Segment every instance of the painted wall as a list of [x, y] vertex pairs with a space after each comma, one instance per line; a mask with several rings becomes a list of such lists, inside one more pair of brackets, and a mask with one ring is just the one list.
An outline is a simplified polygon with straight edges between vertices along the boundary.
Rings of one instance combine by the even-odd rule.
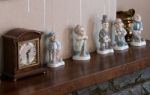
[[117, 10], [125, 10], [125, 11], [131, 8], [135, 9], [136, 13], [140, 14], [142, 16], [142, 20], [144, 25], [144, 31], [142, 32], [142, 36], [145, 38], [150, 40], [150, 31], [149, 33], [150, 27], [149, 28], [150, 23], [150, 19], [149, 21], [150, 13], [149, 15], [150, 11], [149, 4], [150, 4], [150, 0], [137, 0], [139, 1], [135, 0], [117, 0]]
[[[68, 58], [72, 56], [72, 48], [71, 50], [72, 45], [70, 27], [74, 27], [76, 25], [80, 23], [80, 0], [46, 0], [45, 21], [44, 23], [44, 0], [30, 0], [30, 9], [28, 12], [28, 0], [1, 0], [0, 3], [0, 36], [7, 32], [9, 30], [15, 28], [23, 28], [40, 30], [45, 31], [51, 31], [53, 27], [53, 29], [57, 36], [58, 41], [59, 39], [62, 44], [62, 49], [61, 53], [63, 57], [64, 58]], [[95, 46], [93, 40], [93, 36], [92, 36], [94, 25], [95, 17], [97, 17], [101, 19], [101, 17], [104, 12], [109, 15], [110, 19], [114, 19], [115, 18], [116, 6], [116, 0], [82, 0], [82, 24], [85, 28], [89, 37], [88, 44], [88, 48], [91, 52], [95, 50]], [[2, 64], [2, 40], [0, 40], [0, 67]]]

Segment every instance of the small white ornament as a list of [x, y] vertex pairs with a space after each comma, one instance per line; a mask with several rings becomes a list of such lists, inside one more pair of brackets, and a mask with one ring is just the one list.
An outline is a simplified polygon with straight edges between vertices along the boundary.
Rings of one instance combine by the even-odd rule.
[[111, 40], [109, 30], [109, 24], [108, 20], [107, 15], [103, 15], [102, 22], [102, 28], [99, 33], [99, 38], [100, 48], [97, 49], [97, 53], [100, 54], [104, 54], [113, 53], [114, 51], [111, 44]]
[[134, 46], [141, 46], [146, 45], [146, 43], [145, 39], [141, 37], [141, 32], [143, 31], [143, 27], [141, 19], [141, 16], [139, 14], [135, 14], [133, 18], [132, 31], [133, 35], [132, 40], [130, 44]]
[[65, 64], [61, 57], [60, 58], [60, 54], [59, 54], [61, 49], [61, 45], [59, 41], [56, 41], [55, 34], [52, 32], [51, 31], [48, 35], [48, 39], [49, 41], [48, 46], [48, 50], [49, 56], [48, 54], [49, 58], [49, 61], [47, 65], [49, 67], [58, 67], [64, 65], [65, 65]]
[[90, 55], [88, 51], [87, 50], [86, 46], [86, 42], [88, 38], [88, 36], [86, 34], [85, 30], [82, 26], [78, 25], [77, 25], [74, 30], [73, 33], [73, 59], [76, 60], [89, 60], [90, 59]]
[[114, 49], [117, 50], [123, 50], [128, 49], [128, 45], [125, 39], [125, 37], [127, 33], [123, 26], [125, 24], [123, 24], [121, 19], [119, 18], [117, 18], [114, 24], [114, 34], [112, 34], [116, 36], [114, 36], [115, 38], [115, 44]]

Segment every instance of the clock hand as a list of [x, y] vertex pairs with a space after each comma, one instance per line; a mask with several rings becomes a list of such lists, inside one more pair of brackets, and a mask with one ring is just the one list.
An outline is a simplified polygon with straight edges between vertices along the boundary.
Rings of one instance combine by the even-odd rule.
[[28, 49], [26, 53], [27, 63], [29, 63], [29, 54], [31, 51], [31, 49], [32, 48]]

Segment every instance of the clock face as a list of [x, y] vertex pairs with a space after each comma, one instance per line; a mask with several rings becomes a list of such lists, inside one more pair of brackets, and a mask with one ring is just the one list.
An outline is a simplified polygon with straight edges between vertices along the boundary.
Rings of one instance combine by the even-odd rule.
[[18, 64], [19, 62], [18, 66], [19, 64], [19, 69], [20, 69], [32, 66], [39, 64], [38, 60], [39, 56], [38, 58], [39, 54], [38, 55], [39, 51], [38, 53], [39, 49], [39, 44], [38, 39], [33, 39], [35, 40], [30, 40], [22, 42], [20, 42], [18, 46], [19, 48], [19, 52], [18, 50], [19, 56], [18, 62], [19, 60]]

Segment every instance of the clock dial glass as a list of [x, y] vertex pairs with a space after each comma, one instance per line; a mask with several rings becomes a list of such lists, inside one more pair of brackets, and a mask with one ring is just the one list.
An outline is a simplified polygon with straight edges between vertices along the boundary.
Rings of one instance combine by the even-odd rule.
[[39, 40], [34, 39], [36, 40], [31, 40], [23, 42], [20, 42], [19, 45], [19, 53], [18, 51], [19, 55], [19, 69], [25, 68], [31, 66], [37, 65], [39, 63], [38, 60], [38, 52], [36, 51], [39, 51], [38, 46], [39, 46], [38, 41]]

